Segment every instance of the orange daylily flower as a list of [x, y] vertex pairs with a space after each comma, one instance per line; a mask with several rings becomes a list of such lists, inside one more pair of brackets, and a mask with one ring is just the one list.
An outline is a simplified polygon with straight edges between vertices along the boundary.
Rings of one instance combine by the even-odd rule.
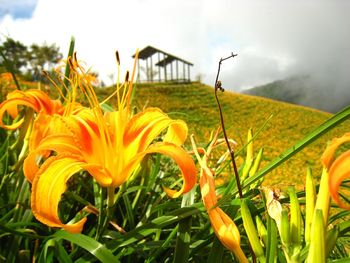
[[218, 130], [210, 144], [206, 150], [199, 149], [204, 152], [204, 156], [200, 158], [199, 151], [195, 143], [193, 135], [191, 136], [191, 140], [194, 152], [201, 167], [200, 178], [200, 184], [202, 199], [205, 207], [209, 216], [210, 221], [213, 229], [217, 237], [224, 246], [235, 254], [239, 262], [248, 262], [246, 257], [240, 246], [240, 234], [238, 228], [234, 222], [222, 209], [217, 206], [218, 198], [215, 191], [215, 187], [214, 172], [207, 166], [207, 161], [211, 152], [214, 147], [218, 146]]
[[342, 144], [350, 142], [350, 133], [345, 133], [342, 137], [333, 139], [328, 147], [327, 147], [322, 156], [322, 161], [323, 165], [327, 170], [329, 174], [329, 190], [332, 197], [335, 202], [341, 207], [345, 209], [350, 210], [350, 204], [347, 204], [340, 199], [339, 190], [341, 184], [345, 179], [350, 178], [350, 150], [346, 151], [341, 154], [335, 159], [335, 152]]
[[[33, 185], [31, 199], [32, 209], [36, 218], [43, 223], [53, 227], [61, 227], [70, 232], [81, 232], [85, 219], [73, 224], [65, 224], [60, 221], [57, 210], [61, 195], [65, 191], [67, 180], [76, 173], [82, 170], [88, 171], [100, 185], [107, 187], [112, 191], [127, 181], [147, 154], [158, 153], [170, 156], [178, 165], [183, 175], [183, 184], [180, 190], [164, 188], [169, 197], [176, 197], [192, 189], [196, 181], [196, 168], [190, 155], [181, 147], [187, 136], [187, 124], [180, 120], [172, 120], [158, 108], [149, 108], [133, 116], [130, 107], [130, 99], [133, 86], [132, 81], [117, 87], [117, 110], [103, 113], [93, 88], [84, 78], [84, 71], [76, 61], [70, 63], [73, 73], [70, 80], [86, 95], [91, 108], [82, 109], [76, 114], [66, 117], [59, 117], [70, 132], [47, 135], [40, 143], [36, 150], [30, 152], [25, 162], [25, 171], [27, 177], [33, 179]], [[49, 157], [39, 168], [36, 162], [37, 154], [44, 151], [54, 151], [57, 155]], [[160, 136], [163, 131], [167, 131], [160, 142], [153, 141]]]
[[59, 100], [52, 100], [44, 91], [32, 89], [24, 91], [16, 90], [12, 92], [7, 95], [7, 100], [3, 101], [0, 105], [0, 127], [11, 130], [14, 130], [20, 127], [24, 123], [24, 118], [22, 118], [16, 122], [10, 125], [3, 124], [3, 118], [6, 111], [14, 119], [18, 117], [19, 113], [18, 106], [26, 106], [33, 109], [36, 113], [42, 112], [49, 115], [58, 114], [63, 114], [63, 106]]

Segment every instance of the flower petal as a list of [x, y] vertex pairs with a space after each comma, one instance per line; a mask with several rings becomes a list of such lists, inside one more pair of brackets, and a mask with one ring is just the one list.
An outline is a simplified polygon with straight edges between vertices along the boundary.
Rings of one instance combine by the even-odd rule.
[[342, 136], [343, 137], [338, 138], [334, 138], [329, 145], [328, 145], [321, 158], [323, 164], [328, 170], [331, 165], [333, 161], [335, 152], [338, 147], [343, 144], [347, 142], [350, 142], [350, 133], [347, 133]]
[[66, 189], [66, 184], [70, 177], [81, 170], [81, 166], [82, 162], [80, 160], [64, 155], [58, 155], [47, 159], [36, 175], [33, 181], [31, 199], [31, 205], [33, 213], [37, 220], [51, 227], [62, 227], [67, 231], [73, 233], [80, 233], [87, 218], [83, 218], [79, 221], [71, 224], [65, 224], [60, 221], [58, 214], [58, 205], [62, 195]]
[[75, 143], [74, 137], [64, 134], [58, 134], [56, 135], [50, 135], [46, 137], [41, 140], [39, 145], [37, 145], [35, 150], [30, 151], [28, 155], [24, 161], [23, 168], [24, 174], [29, 181], [32, 182], [36, 173], [38, 172], [39, 168], [37, 162], [37, 158], [48, 157], [48, 155], [51, 151], [55, 151], [59, 154], [63, 153], [80, 156], [80, 149], [76, 145], [76, 141]]
[[136, 168], [143, 159], [145, 155], [153, 153], [160, 153], [168, 156], [174, 160], [177, 164], [182, 172], [183, 182], [182, 188], [179, 190], [173, 190], [168, 188], [164, 188], [165, 191], [170, 197], [175, 198], [186, 192], [190, 191], [196, 183], [196, 168], [194, 163], [192, 159], [188, 153], [183, 149], [175, 144], [163, 142], [164, 143], [157, 143], [151, 146], [146, 150], [136, 155], [128, 164], [121, 174], [123, 175], [123, 177], [113, 178], [113, 185], [118, 186], [125, 182], [131, 174]]
[[224, 246], [233, 252], [238, 248], [240, 248], [240, 234], [237, 227], [231, 218], [224, 212], [220, 208], [216, 207], [208, 212], [209, 218], [215, 233], [218, 238]]
[[335, 202], [341, 207], [345, 209], [350, 210], [350, 204], [346, 204], [346, 203], [340, 200], [339, 189], [342, 182], [346, 179], [350, 178], [350, 151], [349, 151], [342, 153], [332, 164], [329, 170], [329, 190], [332, 197]]
[[62, 104], [57, 100], [51, 100], [47, 94], [42, 91], [38, 90], [33, 90], [21, 91], [17, 90], [8, 94], [7, 100], [0, 104], [0, 126], [12, 130], [17, 129], [23, 123], [23, 119], [21, 119], [15, 123], [8, 125], [4, 125], [2, 120], [4, 115], [6, 111], [9, 113], [12, 118], [16, 118], [18, 115], [18, 110], [17, 106], [19, 105], [26, 106], [31, 108], [35, 111], [38, 112], [42, 111], [46, 113], [51, 115], [55, 113], [63, 114], [63, 109]]
[[141, 151], [147, 148], [152, 142], [155, 139], [160, 135], [162, 131], [168, 128], [167, 132], [164, 137], [164, 142], [170, 142], [177, 145], [182, 145], [187, 137], [187, 127], [186, 123], [180, 120], [174, 120], [170, 118], [158, 108], [149, 108], [144, 111], [140, 113], [135, 115], [129, 122], [125, 129], [124, 138], [123, 140], [126, 147], [131, 144], [138, 145], [138, 151]]
[[202, 199], [205, 206], [208, 211], [214, 208], [214, 207], [217, 203], [217, 196], [215, 192], [215, 181], [212, 174], [208, 174], [204, 169], [201, 169], [200, 186]]
[[86, 164], [82, 165], [82, 168], [90, 173], [90, 175], [94, 177], [94, 178], [101, 186], [106, 187], [110, 186], [112, 182], [112, 177], [108, 170], [104, 168], [99, 164], [89, 163], [90, 164]]

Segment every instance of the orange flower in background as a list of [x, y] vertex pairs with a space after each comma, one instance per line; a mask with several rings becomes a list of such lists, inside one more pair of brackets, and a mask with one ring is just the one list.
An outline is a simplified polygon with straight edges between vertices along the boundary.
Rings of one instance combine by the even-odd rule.
[[200, 158], [199, 151], [194, 141], [194, 137], [191, 135], [191, 140], [194, 152], [201, 167], [200, 178], [200, 185], [202, 198], [203, 202], [208, 214], [212, 227], [217, 237], [224, 246], [235, 254], [239, 262], [248, 262], [248, 261], [242, 250], [240, 246], [240, 234], [237, 227], [234, 222], [221, 208], [217, 207], [218, 198], [215, 191], [215, 186], [214, 173], [207, 165], [207, 161], [211, 152], [214, 147], [218, 146], [218, 130], [210, 144], [206, 150], [202, 149], [199, 150], [204, 152], [204, 156]]
[[7, 95], [7, 99], [0, 104], [0, 127], [11, 130], [14, 130], [20, 127], [24, 123], [24, 118], [20, 119], [14, 123], [9, 125], [4, 124], [3, 120], [5, 112], [6, 112], [10, 115], [12, 119], [16, 119], [19, 114], [19, 106], [24, 106], [28, 107], [32, 109], [37, 113], [42, 112], [49, 115], [58, 114], [62, 114], [64, 110], [62, 105], [59, 100], [52, 100], [44, 91], [38, 90], [33, 89], [24, 91], [16, 90], [12, 92]]
[[350, 150], [346, 151], [342, 153], [335, 159], [335, 153], [338, 148], [345, 143], [350, 143], [350, 133], [345, 133], [342, 137], [333, 139], [324, 152], [322, 156], [322, 161], [323, 165], [327, 170], [329, 174], [329, 190], [332, 197], [335, 202], [342, 208], [350, 210], [350, 204], [344, 203], [346, 202], [341, 201], [340, 196], [339, 190], [341, 185], [344, 180], [350, 178]]
[[[72, 69], [71, 82], [76, 90], [80, 89], [85, 95], [91, 107], [82, 109], [74, 115], [58, 117], [70, 133], [66, 132], [48, 135], [42, 140], [35, 151], [31, 151], [25, 162], [25, 173], [28, 178], [32, 178], [33, 182], [31, 201], [33, 213], [37, 219], [43, 223], [53, 227], [61, 227], [68, 231], [76, 233], [81, 231], [86, 219], [81, 219], [78, 223], [65, 224], [59, 219], [57, 209], [62, 194], [66, 189], [66, 182], [76, 173], [83, 170], [88, 171], [101, 186], [108, 187], [113, 193], [115, 188], [125, 183], [139, 166], [142, 160], [147, 154], [158, 153], [171, 157], [178, 165], [182, 173], [183, 184], [180, 190], [164, 188], [169, 197], [176, 197], [191, 190], [196, 182], [196, 171], [194, 163], [190, 155], [181, 147], [187, 136], [187, 124], [180, 120], [172, 120], [158, 108], [149, 108], [133, 116], [130, 107], [130, 101], [133, 85], [132, 81], [128, 81], [122, 86], [117, 85], [117, 110], [103, 113], [93, 88], [84, 77], [85, 73], [76, 60], [70, 62]], [[40, 167], [36, 163], [37, 155], [46, 151], [53, 151], [57, 154], [46, 159]], [[167, 131], [158, 143], [154, 140], [159, 138], [163, 131]]]

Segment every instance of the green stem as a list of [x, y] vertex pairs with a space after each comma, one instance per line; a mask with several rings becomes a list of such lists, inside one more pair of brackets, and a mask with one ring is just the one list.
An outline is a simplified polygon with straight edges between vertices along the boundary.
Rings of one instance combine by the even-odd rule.
[[115, 192], [115, 187], [108, 187], [107, 190], [107, 218], [110, 219], [111, 219], [112, 212], [114, 204]]

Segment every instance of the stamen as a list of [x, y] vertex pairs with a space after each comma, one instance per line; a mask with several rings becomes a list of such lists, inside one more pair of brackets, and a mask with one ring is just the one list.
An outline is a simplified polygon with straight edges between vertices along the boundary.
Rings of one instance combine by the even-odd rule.
[[119, 53], [120, 52], [116, 51], [116, 58], [118, 66], [120, 65], [120, 60]]
[[68, 63], [71, 69], [74, 70], [74, 64], [71, 57], [68, 58]]

